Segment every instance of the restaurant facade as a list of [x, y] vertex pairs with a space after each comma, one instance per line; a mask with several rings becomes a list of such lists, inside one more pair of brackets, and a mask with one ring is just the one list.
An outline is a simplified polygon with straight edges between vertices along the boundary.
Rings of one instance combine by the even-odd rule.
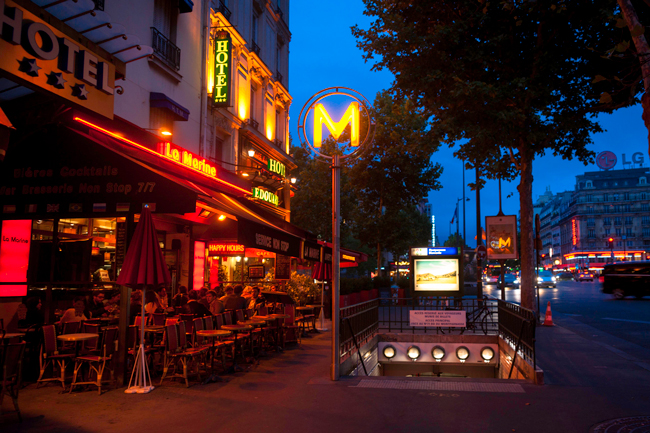
[[[312, 263], [331, 260], [331, 251], [310, 233], [290, 224], [290, 200], [295, 191], [290, 172], [296, 168], [288, 149], [288, 110], [291, 99], [288, 93], [288, 2], [234, 2], [232, 12], [221, 2], [106, 2], [106, 9], [80, 10], [85, 2], [41, 2], [0, 0], [0, 108], [3, 112], [0, 172], [2, 239], [0, 247], [0, 316], [8, 327], [16, 323], [24, 296], [38, 295], [44, 301], [46, 321], [53, 321], [55, 310], [68, 308], [74, 295], [88, 295], [96, 290], [117, 290], [116, 279], [143, 206], [151, 208], [161, 247], [172, 276], [171, 295], [182, 285], [194, 289], [238, 282], [255, 283], [265, 280], [281, 287], [300, 263], [304, 268]], [[342, 261], [351, 265], [365, 258], [360, 254], [342, 249]], [[114, 19], [132, 26], [109, 25]], [[129, 292], [122, 288], [123, 307]], [[137, 22], [126, 17], [139, 16]]]

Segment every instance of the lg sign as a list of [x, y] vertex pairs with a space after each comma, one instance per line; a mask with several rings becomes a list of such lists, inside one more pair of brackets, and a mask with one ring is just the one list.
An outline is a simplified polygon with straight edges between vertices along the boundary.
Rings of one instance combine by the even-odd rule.
[[[615, 167], [617, 163], [617, 157], [613, 152], [609, 151], [605, 151], [598, 154], [596, 158], [596, 163], [598, 167], [604, 170], [609, 170]], [[626, 160], [626, 155], [622, 153], [622, 162], [623, 166], [630, 164], [637, 165], [642, 165], [644, 162], [644, 158], [643, 153], [637, 152], [632, 154], [632, 160], [630, 161]]]

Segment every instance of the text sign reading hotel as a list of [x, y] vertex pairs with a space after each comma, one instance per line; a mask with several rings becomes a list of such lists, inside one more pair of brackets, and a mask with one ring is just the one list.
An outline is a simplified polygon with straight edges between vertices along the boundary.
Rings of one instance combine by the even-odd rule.
[[428, 310], [410, 310], [410, 326], [433, 327], [466, 327], [466, 311], [462, 310], [444, 310], [440, 311]]
[[267, 169], [271, 172], [277, 174], [282, 177], [285, 177], [285, 174], [286, 170], [285, 165], [281, 163], [278, 161], [271, 159], [269, 159], [267, 165]]
[[89, 50], [50, 25], [42, 19], [9, 0], [0, 0], [0, 69], [21, 82], [40, 88], [50, 93], [109, 118], [113, 117], [115, 67], [110, 61]]
[[214, 70], [214, 85], [212, 98], [214, 106], [221, 107], [226, 107], [230, 106], [230, 86], [232, 43], [229, 33], [222, 31], [217, 33], [217, 37], [214, 41], [215, 45]]
[[234, 243], [220, 242], [209, 242], [208, 247], [208, 252], [210, 257], [219, 256], [235, 256], [244, 255], [245, 251], [245, 246], [241, 244]]
[[[32, 220], [7, 220], [2, 222], [2, 226], [0, 248], [0, 282], [26, 282], [31, 240]], [[26, 284], [4, 285], [0, 285], [0, 297], [17, 296], [26, 296], [27, 292], [27, 285]]]

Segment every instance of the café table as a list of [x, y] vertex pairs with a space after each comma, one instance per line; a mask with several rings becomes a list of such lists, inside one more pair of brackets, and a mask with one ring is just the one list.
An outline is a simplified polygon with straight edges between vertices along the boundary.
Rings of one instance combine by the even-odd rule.
[[291, 316], [284, 314], [271, 314], [267, 316], [276, 322], [277, 342], [277, 351], [284, 351], [284, 340], [282, 336], [281, 329], [281, 320], [284, 319], [290, 318]]
[[23, 338], [25, 335], [25, 333], [17, 332], [19, 333], [5, 333], [4, 335], [0, 334], [0, 339], [9, 340], [15, 338]]
[[[258, 319], [255, 317], [251, 318], [247, 320], [239, 321], [236, 323], [240, 325], [246, 325], [254, 327], [252, 328], [260, 327], [260, 328], [264, 326], [265, 325], [267, 321], [263, 319]], [[250, 343], [251, 353], [255, 354], [254, 353], [253, 339], [252, 337]], [[263, 354], [263, 350], [261, 350], [259, 355], [266, 355], [265, 353]]]
[[[238, 325], [222, 325], [220, 329], [230, 331], [234, 334], [234, 340], [235, 352], [233, 358], [233, 364], [230, 369], [230, 371], [240, 371], [243, 369], [236, 364], [237, 352], [237, 344], [238, 334], [243, 331], [249, 331], [253, 329], [253, 327], [249, 325], [242, 325], [236, 324]], [[246, 361], [243, 351], [242, 347], [240, 350], [242, 357]]]
[[57, 339], [64, 342], [75, 342], [75, 359], [79, 354], [79, 343], [95, 338], [99, 338], [99, 334], [91, 333], [77, 333], [73, 334], [65, 334], [57, 336]]
[[196, 333], [197, 335], [202, 337], [211, 338], [212, 342], [211, 365], [211, 375], [203, 382], [204, 384], [223, 381], [219, 376], [215, 374], [214, 369], [214, 359], [215, 339], [223, 337], [228, 336], [232, 334], [232, 332], [225, 330], [197, 330]]
[[[296, 307], [296, 311], [301, 313], [303, 317], [301, 321], [301, 332], [303, 337], [309, 337], [306, 330], [305, 329], [306, 324], [305, 322], [306, 318], [304, 317], [310, 313], [313, 313], [313, 307], [309, 306], [298, 306], [300, 307]], [[307, 327], [308, 329], [308, 325], [307, 323]]]
[[[320, 304], [311, 304], [307, 305], [307, 307], [311, 307], [315, 311], [319, 311], [319, 317], [323, 317], [324, 312], [323, 311], [324, 305]], [[319, 333], [318, 329], [316, 327], [316, 322], [317, 318], [315, 312], [312, 324], [313, 328], [311, 332], [318, 333]], [[321, 320], [321, 328], [323, 324]]]

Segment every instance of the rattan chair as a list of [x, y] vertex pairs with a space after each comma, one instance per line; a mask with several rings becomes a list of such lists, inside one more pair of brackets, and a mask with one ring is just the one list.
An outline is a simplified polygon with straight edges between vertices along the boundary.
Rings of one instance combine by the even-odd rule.
[[[103, 378], [106, 368], [109, 368], [111, 375], [110, 382], [114, 382], [113, 357], [116, 347], [118, 328], [116, 327], [105, 328], [100, 354], [96, 355], [89, 354], [76, 357], [73, 378], [70, 388], [70, 393], [75, 386], [86, 385], [94, 385], [98, 387], [98, 392], [101, 396], [103, 383], [107, 381]], [[78, 381], [79, 372], [84, 364], [88, 364], [89, 368], [88, 375], [94, 374], [96, 380], [92, 381], [89, 376], [88, 381]]]
[[[189, 387], [189, 369], [194, 363], [195, 367], [195, 373], [199, 381], [201, 380], [199, 367], [200, 363], [200, 358], [205, 352], [201, 350], [197, 349], [184, 350], [181, 346], [179, 340], [179, 335], [178, 331], [179, 325], [174, 324], [166, 326], [165, 339], [166, 340], [163, 364], [163, 374], [161, 378], [160, 385], [168, 377], [172, 379], [179, 377], [185, 380], [186, 387]], [[182, 373], [178, 372], [179, 368], [182, 369]]]
[[[70, 353], [59, 353], [57, 346], [57, 339], [55, 325], [47, 325], [42, 327], [43, 335], [43, 342], [40, 353], [39, 362], [40, 373], [37, 382], [37, 387], [42, 383], [52, 381], [59, 381], [65, 389], [65, 370], [68, 362], [73, 358], [74, 354]], [[44, 378], [45, 373], [50, 364], [52, 367], [52, 377], [48, 378]], [[60, 369], [60, 376], [54, 376], [55, 364]]]
[[20, 422], [22, 422], [22, 419], [18, 403], [18, 395], [21, 387], [22, 367], [22, 363], [26, 345], [25, 341], [20, 343], [10, 344], [4, 344], [2, 363], [2, 375], [0, 378], [0, 415], [2, 415], [2, 403], [5, 395], [10, 396], [13, 402], [14, 408]]

